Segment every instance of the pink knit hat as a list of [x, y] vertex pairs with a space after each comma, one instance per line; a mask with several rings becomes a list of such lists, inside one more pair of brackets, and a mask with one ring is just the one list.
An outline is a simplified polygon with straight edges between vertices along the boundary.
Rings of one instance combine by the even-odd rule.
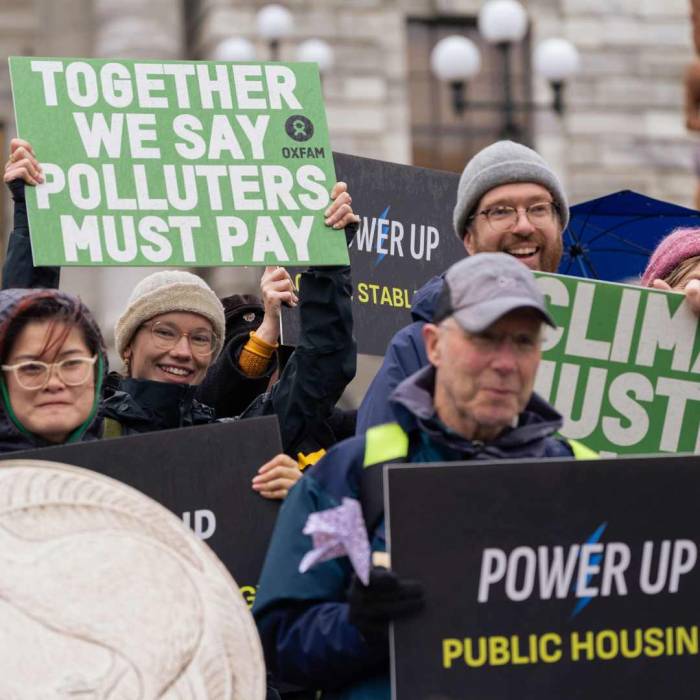
[[700, 228], [678, 228], [662, 240], [653, 253], [641, 279], [642, 286], [650, 287], [655, 279], [664, 279], [682, 262], [688, 258], [700, 255]]

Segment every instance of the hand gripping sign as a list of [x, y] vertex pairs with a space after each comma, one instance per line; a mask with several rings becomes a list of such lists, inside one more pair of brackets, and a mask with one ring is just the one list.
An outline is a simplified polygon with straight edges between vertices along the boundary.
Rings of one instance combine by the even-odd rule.
[[35, 265], [179, 265], [190, 266], [348, 263], [343, 233], [324, 227], [323, 216], [335, 178], [317, 67], [311, 64], [250, 64], [62, 59], [12, 57], [10, 65], [19, 136], [31, 142], [44, 169], [45, 183], [26, 191]]

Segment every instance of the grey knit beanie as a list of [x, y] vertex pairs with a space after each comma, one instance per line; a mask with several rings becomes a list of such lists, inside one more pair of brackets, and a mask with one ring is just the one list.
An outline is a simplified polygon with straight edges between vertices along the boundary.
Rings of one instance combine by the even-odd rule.
[[535, 183], [543, 186], [551, 193], [560, 215], [563, 231], [568, 224], [569, 218], [568, 202], [560, 181], [541, 156], [533, 150], [521, 144], [505, 140], [490, 145], [473, 156], [464, 169], [458, 185], [457, 201], [454, 209], [453, 218], [455, 232], [460, 240], [464, 239], [467, 220], [483, 195], [498, 186], [513, 183]]
[[204, 280], [188, 271], [168, 270], [154, 273], [141, 280], [132, 291], [127, 306], [115, 324], [115, 341], [117, 353], [121, 357], [141, 324], [158, 315], [171, 312], [189, 312], [199, 314], [210, 321], [216, 336], [216, 341], [212, 361], [217, 357], [223, 346], [225, 331], [224, 309], [221, 302]]

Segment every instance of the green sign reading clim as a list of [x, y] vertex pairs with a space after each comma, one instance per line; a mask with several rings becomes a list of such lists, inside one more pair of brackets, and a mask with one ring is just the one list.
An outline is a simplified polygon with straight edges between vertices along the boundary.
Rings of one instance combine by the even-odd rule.
[[606, 455], [625, 454], [700, 453], [700, 322], [681, 295], [634, 286], [537, 273], [538, 284], [547, 299], [549, 309], [558, 327], [548, 330], [543, 347], [543, 356], [534, 389], [564, 416], [563, 436], [581, 441]]
[[323, 225], [335, 177], [317, 66], [312, 64], [129, 61], [11, 57], [10, 67], [19, 136], [31, 143], [44, 170], [45, 183], [26, 189], [34, 264], [38, 265], [177, 266], [348, 264], [344, 234]]

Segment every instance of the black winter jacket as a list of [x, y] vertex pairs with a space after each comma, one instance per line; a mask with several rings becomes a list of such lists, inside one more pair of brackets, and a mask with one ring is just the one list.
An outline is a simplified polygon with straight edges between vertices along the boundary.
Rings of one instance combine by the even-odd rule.
[[[338, 428], [347, 422], [333, 410], [345, 387], [354, 377], [356, 365], [356, 347], [352, 332], [350, 267], [313, 268], [301, 275], [300, 290], [301, 338], [279, 380], [269, 392], [257, 395], [267, 378], [249, 379], [237, 368], [237, 358], [245, 342], [242, 334], [229, 340], [222, 354], [210, 369], [214, 376], [206, 379], [203, 387], [187, 387], [111, 375], [106, 387], [100, 415], [119, 422], [122, 434], [205, 424], [217, 420], [215, 411], [197, 400], [203, 391], [228, 407], [250, 396], [257, 396], [240, 418], [276, 414], [281, 424], [283, 450], [294, 458], [298, 451], [309, 452], [328, 447], [339, 439]], [[59, 284], [60, 267], [33, 267], [24, 193], [24, 181], [16, 180], [9, 183], [15, 204], [14, 229], [11, 233], [7, 257], [3, 270], [3, 287], [55, 287]], [[236, 394], [228, 404], [223, 392]]]
[[[302, 329], [299, 344], [289, 360], [279, 380], [270, 391], [258, 397], [239, 418], [272, 415], [278, 415], [284, 451], [294, 457], [298, 451], [306, 453], [329, 447], [338, 440], [329, 421], [336, 402], [355, 373], [356, 353], [352, 329], [350, 272], [348, 267], [316, 269], [303, 273], [300, 286], [301, 320]], [[121, 427], [120, 435], [211, 423], [217, 420], [214, 410], [196, 400], [197, 387], [121, 377], [113, 373], [109, 379], [101, 409], [102, 416], [117, 421]]]
[[[241, 350], [249, 338], [247, 333], [238, 333], [227, 339], [221, 354], [210, 368], [203, 383], [193, 392], [199, 402], [213, 407], [219, 417], [237, 416], [259, 395], [266, 391], [272, 371], [277, 367], [274, 363], [262, 377], [251, 378], [244, 374], [237, 365]], [[8, 184], [14, 203], [14, 226], [10, 235], [6, 257], [2, 272], [2, 288], [58, 288], [60, 281], [60, 267], [37, 267], [33, 265], [25, 196], [25, 183], [21, 180], [13, 180]], [[113, 390], [117, 389], [113, 379]]]
[[245, 417], [275, 414], [279, 415], [283, 450], [293, 457], [300, 451], [306, 453], [329, 447], [339, 439], [337, 433], [343, 422], [334, 407], [348, 383], [353, 379], [356, 369], [356, 345], [353, 335], [350, 268], [346, 267], [313, 268], [302, 274], [300, 284], [300, 314], [301, 330], [298, 344], [286, 365], [279, 380], [269, 392], [258, 397], [240, 417]]
[[125, 435], [181, 427], [187, 427], [215, 422], [216, 418], [213, 410], [195, 400], [196, 386], [184, 385], [122, 377], [116, 373], [111, 373], [105, 387], [104, 397], [101, 406], [101, 415], [120, 423], [120, 434]]

